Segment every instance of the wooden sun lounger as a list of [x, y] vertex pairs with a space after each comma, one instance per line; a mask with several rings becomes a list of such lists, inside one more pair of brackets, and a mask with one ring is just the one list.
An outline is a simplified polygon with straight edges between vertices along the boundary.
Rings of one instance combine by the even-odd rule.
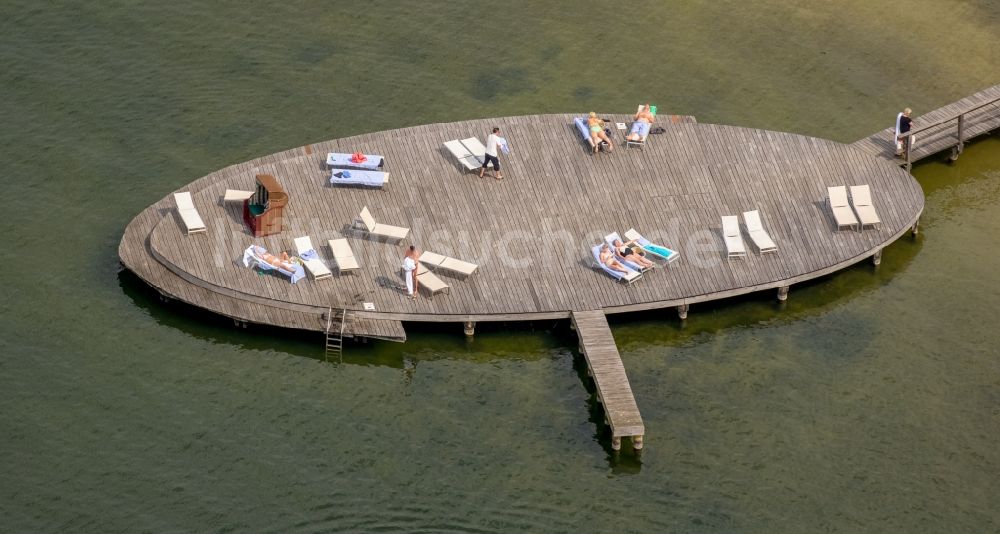
[[242, 202], [248, 199], [253, 195], [254, 191], [248, 191], [228, 189], [225, 192], [225, 193], [223, 198], [224, 202]]
[[364, 230], [369, 234], [376, 237], [385, 237], [385, 238], [398, 241], [406, 238], [409, 232], [408, 228], [377, 223], [365, 205], [361, 211], [359, 217], [354, 223], [361, 222]]
[[839, 229], [846, 227], [853, 229], [859, 229], [859, 222], [848, 203], [846, 186], [838, 186], [836, 187], [828, 187], [828, 194], [827, 201], [831, 208], [836, 223]]
[[[294, 244], [301, 260], [306, 269], [312, 276], [314, 281], [333, 277], [332, 273], [322, 260], [319, 257], [312, 244], [309, 236], [305, 236], [294, 239]], [[301, 256], [309, 250], [316, 252], [316, 257], [308, 260]]]
[[342, 274], [346, 271], [353, 271], [359, 269], [359, 264], [345, 237], [338, 239], [332, 239], [327, 242], [330, 247], [339, 272]]
[[418, 288], [428, 292], [431, 297], [435, 294], [441, 292], [450, 293], [450, 287], [425, 266], [422, 263], [418, 262], [417, 274]]
[[420, 254], [420, 262], [432, 268], [446, 270], [466, 277], [470, 276], [478, 269], [478, 265], [427, 251]]
[[[466, 146], [463, 141], [455, 140], [444, 142], [445, 146], [460, 163], [464, 166], [467, 171], [477, 170], [481, 167], [484, 160], [485, 152], [485, 147], [483, 147], [482, 152], [478, 157], [470, 147]], [[481, 146], [477, 139], [471, 137]], [[492, 167], [492, 162], [489, 166]]]
[[766, 231], [764, 229], [761, 221], [759, 212], [755, 210], [743, 213], [744, 221], [747, 228], [748, 234], [760, 253], [777, 252], [777, 246]]
[[851, 202], [860, 221], [860, 229], [867, 225], [876, 228], [881, 227], [881, 221], [872, 203], [869, 185], [850, 186]]
[[204, 223], [194, 205], [190, 192], [186, 191], [174, 194], [175, 201], [177, 205], [178, 212], [185, 226], [185, 234], [191, 234], [208, 232]]
[[746, 255], [745, 246], [741, 235], [737, 216], [722, 216], [722, 225], [723, 235], [727, 252], [727, 258], [741, 257], [745, 259]]

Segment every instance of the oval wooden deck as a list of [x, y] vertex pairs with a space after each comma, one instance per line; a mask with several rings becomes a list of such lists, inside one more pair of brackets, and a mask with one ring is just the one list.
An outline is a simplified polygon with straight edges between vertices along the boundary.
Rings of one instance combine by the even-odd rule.
[[[660, 116], [665, 134], [649, 136], [645, 149], [618, 148], [610, 154], [590, 155], [572, 124], [573, 115], [539, 115], [436, 124], [366, 134], [297, 148], [218, 170], [186, 186], [209, 232], [187, 237], [169, 195], [143, 212], [127, 228], [119, 249], [123, 264], [165, 294], [241, 320], [322, 331], [327, 323], [320, 317], [331, 307], [349, 308], [375, 332], [399, 320], [453, 322], [568, 318], [572, 311], [601, 309], [608, 313], [671, 307], [790, 285], [839, 270], [873, 255], [914, 226], [925, 201], [919, 183], [896, 165], [840, 143], [792, 134], [695, 122], [686, 118]], [[652, 240], [680, 251], [683, 257], [668, 268], [655, 269], [627, 287], [591, 267], [590, 246], [612, 231], [623, 232], [633, 227]], [[450, 293], [410, 302], [400, 290], [399, 265], [405, 245], [410, 245], [479, 264], [479, 271], [464, 280], [437, 273], [451, 288]], [[294, 250], [292, 239], [306, 234], [335, 274], [332, 279], [291, 284], [283, 277], [259, 275], [238, 263], [244, 249], [253, 242], [275, 251]], [[290, 195], [282, 234], [254, 240], [243, 223], [240, 204], [226, 206], [221, 199], [226, 189], [253, 189], [255, 173], [274, 174]], [[464, 171], [442, 144], [449, 140], [484, 136], [498, 125], [513, 151], [500, 157], [505, 180], [482, 179]], [[861, 231], [837, 230], [825, 201], [827, 186], [869, 184], [883, 227]], [[329, 186], [326, 152], [358, 152], [384, 155], [390, 178], [383, 190]], [[778, 246], [777, 254], [758, 255], [746, 233], [747, 259], [725, 260], [720, 217], [759, 209], [765, 227]], [[347, 230], [364, 205], [379, 222], [411, 228], [410, 236], [400, 245], [366, 240]], [[327, 243], [329, 239], [346, 235], [362, 268], [353, 274], [338, 276]], [[363, 302], [375, 303], [375, 311], [363, 311]], [[627, 116], [606, 115], [624, 122]], [[619, 144], [624, 134], [613, 132]]]

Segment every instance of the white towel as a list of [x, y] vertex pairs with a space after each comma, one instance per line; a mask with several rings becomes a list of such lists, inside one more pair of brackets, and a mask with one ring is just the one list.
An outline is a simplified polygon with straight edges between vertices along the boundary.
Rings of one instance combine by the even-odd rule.
[[408, 295], [413, 295], [414, 291], [413, 285], [414, 283], [414, 272], [416, 268], [416, 262], [410, 257], [405, 257], [402, 266], [404, 273]]

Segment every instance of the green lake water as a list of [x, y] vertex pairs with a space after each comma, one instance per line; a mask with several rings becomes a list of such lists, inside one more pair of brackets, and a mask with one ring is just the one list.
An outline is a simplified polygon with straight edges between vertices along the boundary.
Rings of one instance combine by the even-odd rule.
[[164, 304], [137, 278], [118, 269], [117, 245], [130, 218], [174, 189], [223, 166], [310, 142], [411, 125], [486, 117], [578, 111], [623, 112], [648, 99], [663, 112], [694, 115], [701, 121], [780, 130], [850, 142], [887, 126], [904, 105], [919, 114], [1000, 82], [1000, 4], [992, 1], [883, 3], [854, 1], [526, 2], [7, 2], [0, 4], [0, 151], [5, 184], [0, 233], [9, 260], [0, 273], [0, 531], [676, 532], [995, 532], [1000, 530], [1000, 338], [995, 314], [1000, 302], [1000, 140], [995, 135], [971, 145], [955, 165], [930, 160], [913, 169], [928, 198], [919, 236], [892, 244], [877, 271], [869, 262], [792, 290], [784, 308], [769, 293], [693, 308], [685, 325], [668, 311], [612, 318], [612, 327], [647, 429], [646, 451], [613, 455], [566, 322], [483, 326], [466, 342], [459, 327], [408, 326], [409, 342], [349, 345], [342, 363], [322, 362], [321, 336], [266, 329], [237, 330], [227, 320], [177, 304]]

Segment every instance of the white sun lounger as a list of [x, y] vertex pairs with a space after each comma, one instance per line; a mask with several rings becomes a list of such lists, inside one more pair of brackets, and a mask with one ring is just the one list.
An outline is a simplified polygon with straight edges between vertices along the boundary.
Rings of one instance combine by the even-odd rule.
[[330, 247], [339, 272], [342, 274], [346, 271], [353, 271], [359, 269], [359, 264], [346, 238], [340, 238], [338, 239], [332, 239], [327, 242]]
[[[478, 157], [471, 148], [463, 143], [469, 139], [464, 141], [454, 140], [443, 143], [452, 154], [465, 168], [468, 171], [479, 169], [485, 159], [485, 147], [483, 147], [481, 153]], [[478, 139], [470, 138], [475, 140], [481, 148], [482, 144], [478, 142]], [[492, 168], [492, 163], [488, 166]]]
[[429, 251], [421, 252], [420, 259], [421, 263], [433, 268], [445, 270], [467, 277], [471, 275], [478, 269], [478, 265], [438, 254]]
[[174, 196], [179, 214], [186, 228], [185, 232], [189, 235], [196, 233], [207, 232], [207, 229], [199, 214], [194, 206], [190, 192], [186, 192], [175, 193]]
[[777, 246], [764, 229], [761, 221], [759, 211], [755, 210], [754, 211], [744, 212], [743, 215], [748, 234], [758, 249], [760, 253], [777, 252]]
[[420, 262], [418, 262], [417, 274], [418, 290], [422, 289], [429, 293], [432, 298], [434, 294], [441, 292], [450, 293], [450, 287], [425, 266]]
[[[470, 137], [462, 140], [461, 142], [480, 163], [485, 161], [486, 148], [478, 138], [474, 137]], [[492, 169], [492, 163], [488, 166]]]
[[646, 239], [633, 228], [625, 232], [625, 237], [630, 241], [634, 241], [648, 253], [661, 258], [668, 264], [673, 262], [680, 257], [680, 253], [661, 245], [655, 244]]
[[228, 189], [225, 192], [223, 200], [226, 202], [242, 202], [248, 199], [253, 195], [254, 191], [248, 191]]
[[331, 185], [357, 185], [381, 188], [384, 184], [388, 182], [389, 173], [380, 171], [363, 170], [355, 169], [332, 169], [329, 181]]
[[860, 221], [860, 227], [862, 228], [867, 225], [877, 228], [881, 226], [881, 222], [872, 203], [869, 185], [850, 186], [851, 202]]
[[293, 239], [298, 254], [303, 264], [312, 276], [314, 281], [332, 277], [332, 273], [322, 260], [318, 257], [318, 252], [314, 249], [309, 235]]
[[852, 229], [858, 229], [859, 223], [848, 203], [846, 186], [838, 186], [836, 187], [828, 187], [828, 194], [827, 201], [831, 208], [838, 230], [844, 227], [848, 227]]
[[652, 268], [653, 267], [644, 267], [634, 262], [627, 260], [618, 253], [617, 249], [614, 245], [614, 241], [617, 240], [624, 242], [625, 241], [617, 232], [613, 232], [604, 237], [604, 240], [611, 248], [616, 259], [628, 267], [641, 273], [642, 273]]
[[359, 219], [354, 222], [360, 221], [364, 229], [369, 234], [375, 237], [383, 237], [389, 239], [398, 241], [406, 238], [409, 232], [408, 228], [377, 223], [366, 206], [360, 211]]
[[746, 253], [745, 246], [741, 235], [737, 216], [722, 216], [722, 227], [724, 240], [727, 251], [727, 258], [741, 257], [746, 258]]
[[623, 273], [612, 268], [600, 261], [600, 251], [604, 243], [592, 246], [592, 255], [593, 259], [590, 266], [599, 268], [616, 280], [629, 284], [643, 277], [639, 271], [631, 269], [628, 265], [624, 264], [627, 272]]

